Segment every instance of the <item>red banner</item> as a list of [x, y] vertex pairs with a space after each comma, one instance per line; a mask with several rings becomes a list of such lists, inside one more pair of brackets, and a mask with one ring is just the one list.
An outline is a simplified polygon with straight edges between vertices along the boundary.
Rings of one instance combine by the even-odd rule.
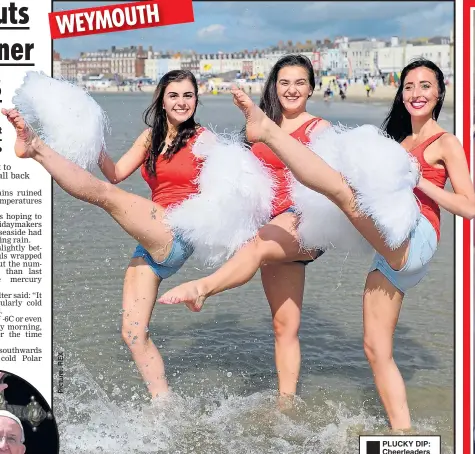
[[49, 13], [50, 32], [53, 39], [57, 39], [137, 29], [192, 22], [194, 21], [192, 0], [150, 0], [88, 8]]

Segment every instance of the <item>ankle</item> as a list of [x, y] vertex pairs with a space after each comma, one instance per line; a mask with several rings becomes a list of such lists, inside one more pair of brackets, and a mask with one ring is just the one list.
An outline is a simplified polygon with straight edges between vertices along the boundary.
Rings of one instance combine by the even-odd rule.
[[209, 284], [206, 280], [207, 279], [201, 279], [196, 282], [197, 292], [198, 290], [198, 296], [207, 298], [213, 294], [213, 286]]
[[269, 145], [269, 142], [272, 138], [272, 128], [273, 126], [278, 127], [275, 123], [273, 123], [266, 115], [262, 121], [260, 139], [260, 141], [268, 145]]
[[395, 425], [395, 427], [392, 426], [390, 430], [391, 434], [398, 435], [408, 435], [414, 432], [409, 421], [408, 423], [399, 424]]

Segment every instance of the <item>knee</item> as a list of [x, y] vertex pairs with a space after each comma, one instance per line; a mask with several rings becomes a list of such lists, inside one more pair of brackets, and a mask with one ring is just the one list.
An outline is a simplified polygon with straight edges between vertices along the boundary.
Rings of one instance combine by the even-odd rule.
[[392, 350], [389, 346], [385, 346], [381, 344], [381, 342], [376, 339], [366, 336], [365, 335], [363, 342], [364, 351], [367, 359], [371, 366], [389, 362], [393, 359]]
[[260, 234], [256, 238], [247, 244], [249, 254], [251, 254], [255, 261], [259, 262], [259, 266], [265, 263], [267, 256], [267, 251], [266, 242], [264, 238]]
[[298, 339], [298, 335], [300, 324], [300, 320], [292, 320], [281, 318], [276, 318], [276, 316], [273, 320], [273, 328], [276, 341], [277, 340], [289, 340], [289, 341]]
[[91, 203], [102, 208], [105, 208], [110, 205], [110, 203], [113, 199], [113, 194], [119, 189], [111, 183], [104, 181], [100, 181], [97, 185], [95, 189], [95, 193], [93, 197], [95, 197], [91, 201]]
[[144, 349], [149, 339], [148, 330], [145, 326], [141, 329], [140, 325], [136, 325], [128, 320], [125, 322], [123, 322], [121, 335], [123, 340], [131, 351], [135, 351]]

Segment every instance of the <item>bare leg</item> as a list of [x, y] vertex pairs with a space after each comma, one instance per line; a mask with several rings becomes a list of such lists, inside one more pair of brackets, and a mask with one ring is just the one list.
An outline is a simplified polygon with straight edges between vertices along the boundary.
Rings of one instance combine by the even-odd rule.
[[274, 262], [292, 262], [296, 260], [307, 260], [312, 257], [311, 253], [300, 249], [297, 238], [296, 224], [297, 220], [296, 216], [290, 213], [283, 213], [275, 218], [269, 223], [260, 229], [256, 238], [241, 248], [236, 254], [214, 273], [204, 278], [181, 285], [165, 293], [158, 301], [165, 304], [187, 303], [188, 307], [196, 311], [200, 310], [206, 298], [229, 289], [237, 287], [246, 283], [252, 278], [263, 263]]
[[167, 393], [168, 387], [165, 375], [165, 368], [163, 360], [158, 350], [149, 336], [149, 325], [156, 298], [160, 280], [142, 258], [133, 258], [126, 272], [123, 291], [123, 304], [122, 337], [129, 348], [133, 358], [145, 382], [152, 397]]
[[363, 300], [364, 336], [364, 350], [374, 375], [375, 383], [383, 404], [388, 415], [392, 429], [407, 429], [411, 427], [411, 423], [404, 382], [393, 357], [393, 337], [400, 311], [404, 295], [400, 292], [378, 271], [372, 271], [367, 278]]
[[15, 111], [9, 111], [2, 110], [3, 114], [8, 114], [8, 118], [15, 128], [17, 133], [15, 148], [16, 154], [20, 157], [29, 157], [41, 164], [61, 188], [77, 199], [96, 205], [105, 210], [127, 233], [138, 241], [152, 256], [157, 261], [161, 261], [168, 256], [172, 242], [172, 234], [162, 221], [164, 212], [163, 208], [149, 200], [127, 192], [107, 182], [101, 180], [65, 158], [47, 146], [36, 137], [26, 128], [23, 118]]
[[283, 263], [281, 264], [270, 264], [261, 266], [261, 278], [266, 296], [270, 306], [272, 316], [275, 339], [275, 360], [278, 378], [279, 392], [281, 396], [292, 396], [296, 394], [300, 370], [301, 357], [298, 333], [300, 326], [302, 304], [305, 279], [305, 268], [303, 264], [297, 263]]
[[245, 93], [238, 89], [233, 89], [234, 101], [244, 114], [246, 118], [246, 129], [248, 140], [252, 142], [265, 142], [289, 168], [295, 177], [304, 185], [326, 196], [340, 208], [361, 234], [372, 245], [374, 249], [382, 255], [393, 269], [399, 269], [403, 267], [407, 259], [409, 241], [407, 241], [397, 249], [392, 250], [386, 245], [373, 220], [362, 215], [356, 209], [352, 190], [344, 180], [341, 175], [304, 145], [286, 133], [266, 116], [252, 101]]

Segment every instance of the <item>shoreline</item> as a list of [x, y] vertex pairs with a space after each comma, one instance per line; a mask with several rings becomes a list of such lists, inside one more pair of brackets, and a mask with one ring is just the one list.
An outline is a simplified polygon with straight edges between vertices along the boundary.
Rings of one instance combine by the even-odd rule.
[[[378, 86], [368, 97], [363, 85], [357, 85], [349, 86], [346, 92], [347, 98], [343, 101], [336, 92], [328, 101], [324, 101], [323, 97], [324, 89], [320, 90], [316, 89], [310, 99], [315, 101], [319, 100], [323, 102], [336, 103], [334, 102], [343, 103], [378, 104], [390, 104], [396, 95], [397, 89], [392, 86]], [[155, 90], [155, 86], [150, 87], [146, 86], [139, 90], [129, 91], [131, 90], [117, 90], [117, 87], [113, 87], [91, 90], [87, 90], [90, 95], [99, 94], [120, 94], [129, 95], [152, 94]], [[444, 102], [444, 107], [454, 109], [454, 92], [453, 85], [447, 87]], [[227, 90], [216, 94], [206, 91], [201, 91], [198, 95], [203, 97], [218, 96], [232, 96]], [[260, 89], [250, 93], [253, 98], [260, 95]]]

